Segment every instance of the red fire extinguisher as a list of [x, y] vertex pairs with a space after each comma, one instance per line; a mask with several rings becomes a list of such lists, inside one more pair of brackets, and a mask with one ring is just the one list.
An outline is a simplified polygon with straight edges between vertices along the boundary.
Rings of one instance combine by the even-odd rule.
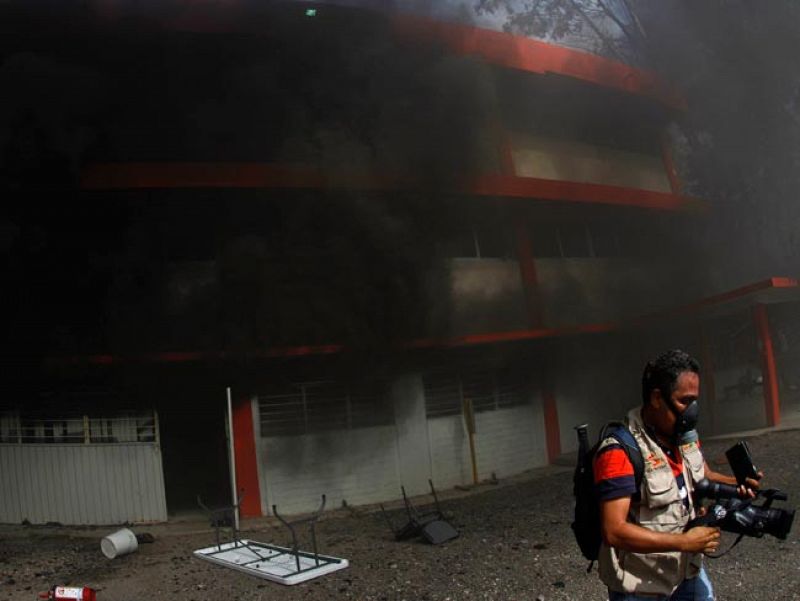
[[96, 601], [96, 592], [92, 589], [88, 587], [71, 587], [55, 586], [50, 590], [45, 592], [39, 593], [39, 598], [53, 601]]

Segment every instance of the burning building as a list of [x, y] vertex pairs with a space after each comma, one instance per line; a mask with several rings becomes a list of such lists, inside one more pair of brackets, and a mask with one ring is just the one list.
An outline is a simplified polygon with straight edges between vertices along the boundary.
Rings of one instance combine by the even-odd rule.
[[10, 279], [21, 291], [10, 321], [32, 326], [12, 329], [7, 355], [16, 357], [0, 429], [0, 459], [6, 479], [0, 521], [99, 523], [159, 520], [194, 505], [195, 495], [223, 503], [229, 496], [224, 393], [232, 389], [235, 472], [245, 517], [311, 510], [325, 492], [331, 505], [371, 503], [427, 491], [429, 478], [443, 488], [513, 475], [549, 463], [575, 447], [570, 429], [579, 422], [603, 423], [639, 402], [637, 374], [646, 357], [665, 346], [686, 346], [705, 362], [706, 431], [718, 432], [780, 421], [779, 395], [797, 388], [777, 365], [796, 345], [790, 310], [764, 304], [794, 301], [798, 284], [789, 278], [773, 278], [720, 294], [704, 285], [703, 269], [687, 240], [701, 231], [714, 202], [686, 196], [671, 156], [668, 127], [687, 108], [679, 93], [650, 72], [590, 53], [445, 18], [334, 5], [289, 2], [264, 5], [172, 5], [148, 11], [106, 5], [33, 20], [29, 11], [10, 12], [3, 25], [3, 77], [11, 87], [4, 177], [18, 208], [6, 218]]

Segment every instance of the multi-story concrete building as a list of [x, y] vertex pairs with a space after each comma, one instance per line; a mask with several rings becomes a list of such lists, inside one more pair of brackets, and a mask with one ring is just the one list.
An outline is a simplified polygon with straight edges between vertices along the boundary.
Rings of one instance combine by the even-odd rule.
[[769, 319], [780, 322], [784, 358], [796, 347], [790, 312], [763, 305], [795, 298], [796, 282], [780, 277], [726, 293], [702, 289], [704, 267], [687, 244], [713, 209], [713, 201], [686, 197], [670, 155], [667, 127], [686, 107], [680, 95], [652, 73], [585, 52], [441, 18], [321, 4], [290, 3], [266, 8], [174, 6], [150, 13], [103, 9], [44, 22], [17, 15], [18, 36], [7, 42], [5, 68], [20, 64], [23, 84], [36, 83], [32, 122], [47, 113], [55, 124], [43, 134], [63, 141], [61, 205], [17, 170], [22, 192], [60, 234], [52, 245], [72, 295], [56, 295], [39, 309], [65, 304], [43, 349], [42, 390], [8, 400], [0, 431], [5, 521], [85, 523], [160, 520], [193, 504], [196, 493], [220, 502], [229, 496], [225, 417], [226, 387], [232, 390], [236, 474], [245, 516], [268, 515], [274, 503], [288, 513], [311, 510], [324, 492], [332, 506], [366, 504], [427, 491], [429, 478], [442, 488], [513, 475], [548, 463], [575, 448], [571, 426], [586, 420], [598, 426], [639, 402], [638, 375], [645, 358], [667, 346], [686, 346], [705, 360], [706, 430], [716, 432], [780, 421], [779, 396], [796, 390], [788, 370], [777, 370]]

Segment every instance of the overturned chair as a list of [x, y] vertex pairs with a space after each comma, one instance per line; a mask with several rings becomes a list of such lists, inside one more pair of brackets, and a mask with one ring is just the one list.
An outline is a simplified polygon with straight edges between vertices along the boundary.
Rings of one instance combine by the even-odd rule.
[[400, 541], [420, 536], [429, 543], [435, 545], [443, 543], [458, 537], [459, 533], [450, 523], [445, 520], [432, 480], [428, 479], [429, 484], [434, 501], [434, 507], [431, 511], [422, 512], [415, 507], [407, 496], [404, 485], [401, 489], [407, 517], [407, 521], [399, 527], [395, 527], [382, 504], [380, 506], [383, 515], [396, 540]]

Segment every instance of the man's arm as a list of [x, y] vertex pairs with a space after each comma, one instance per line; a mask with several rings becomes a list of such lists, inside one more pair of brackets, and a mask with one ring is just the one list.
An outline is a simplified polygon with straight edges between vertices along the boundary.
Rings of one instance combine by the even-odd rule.
[[[711, 469], [708, 463], [704, 459], [704, 465], [705, 477], [711, 481], [736, 486], [739, 492], [740, 497], [747, 498], [755, 498], [756, 492], [760, 487], [760, 483], [757, 479], [747, 478], [744, 485], [739, 485], [735, 477], [724, 474]], [[759, 472], [759, 479], [763, 477], [763, 472]]]
[[604, 542], [611, 547], [639, 553], [665, 552], [676, 551], [698, 553], [712, 553], [718, 548], [720, 533], [719, 528], [703, 527], [695, 527], [683, 533], [668, 533], [656, 532], [627, 521], [631, 500], [629, 496], [601, 501], [601, 527]]

